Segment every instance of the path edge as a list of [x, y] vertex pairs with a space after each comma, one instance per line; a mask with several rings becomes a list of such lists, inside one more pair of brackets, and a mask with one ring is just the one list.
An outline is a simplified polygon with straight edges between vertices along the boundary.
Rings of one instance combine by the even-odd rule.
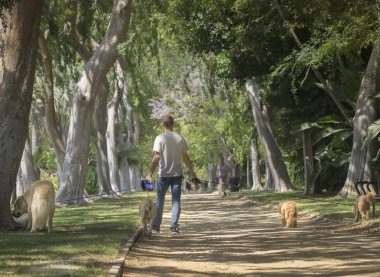
[[118, 257], [105, 276], [110, 277], [118, 277], [122, 276], [123, 272], [124, 262], [125, 264], [126, 257], [142, 233], [142, 226], [135, 231], [135, 232], [132, 238], [131, 237], [120, 251]]

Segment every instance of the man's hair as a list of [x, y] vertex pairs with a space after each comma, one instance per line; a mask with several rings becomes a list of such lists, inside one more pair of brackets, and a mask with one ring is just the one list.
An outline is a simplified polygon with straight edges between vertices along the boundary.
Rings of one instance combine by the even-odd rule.
[[168, 115], [167, 115], [163, 117], [162, 122], [163, 126], [166, 128], [173, 128], [174, 124], [174, 120], [172, 116]]

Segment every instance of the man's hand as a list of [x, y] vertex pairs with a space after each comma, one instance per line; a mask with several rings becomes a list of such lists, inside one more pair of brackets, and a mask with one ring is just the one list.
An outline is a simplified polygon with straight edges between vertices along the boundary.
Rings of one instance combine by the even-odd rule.
[[151, 183], [152, 183], [152, 179], [153, 179], [152, 175], [148, 174], [145, 179], [149, 181]]

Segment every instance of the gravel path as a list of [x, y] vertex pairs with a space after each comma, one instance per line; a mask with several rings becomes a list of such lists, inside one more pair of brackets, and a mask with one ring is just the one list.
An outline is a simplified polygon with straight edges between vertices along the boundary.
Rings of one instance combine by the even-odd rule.
[[204, 194], [183, 195], [180, 223], [181, 236], [170, 236], [167, 228], [170, 217], [170, 198], [167, 196], [162, 230], [160, 234], [154, 234], [150, 239], [142, 238], [132, 250], [127, 257], [124, 268], [124, 276], [134, 277], [139, 276], [163, 276], [167, 277], [176, 276], [308, 276], [316, 275], [329, 276], [380, 276], [380, 243], [377, 236], [351, 235], [346, 229], [350, 229], [350, 225], [346, 225], [319, 220], [319, 221], [300, 217], [297, 229], [284, 229], [280, 227], [280, 216], [272, 207], [255, 205], [252, 201], [229, 197], [223, 198], [216, 195]]

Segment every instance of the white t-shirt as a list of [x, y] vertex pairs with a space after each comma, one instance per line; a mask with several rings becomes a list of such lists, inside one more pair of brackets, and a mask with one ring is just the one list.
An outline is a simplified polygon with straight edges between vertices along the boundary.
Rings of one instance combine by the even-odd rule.
[[158, 135], [155, 140], [153, 148], [154, 152], [160, 152], [160, 157], [158, 175], [161, 177], [174, 177], [183, 176], [182, 167], [181, 168], [182, 154], [189, 149], [184, 138], [180, 135], [174, 132], [165, 132], [165, 133]]

